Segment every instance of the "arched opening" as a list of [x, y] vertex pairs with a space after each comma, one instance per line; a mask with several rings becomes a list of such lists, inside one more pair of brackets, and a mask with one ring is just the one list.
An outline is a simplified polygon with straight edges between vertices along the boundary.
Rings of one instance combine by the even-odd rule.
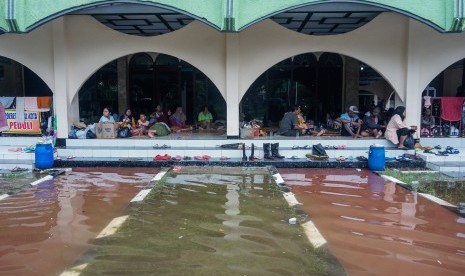
[[151, 52], [149, 53], [138, 53], [119, 58], [105, 65], [95, 72], [85, 83], [79, 91], [79, 113], [81, 118], [90, 123], [97, 122], [102, 115], [103, 107], [110, 107], [114, 113], [120, 114], [127, 108], [131, 108], [136, 118], [141, 113], [148, 115], [155, 111], [156, 106], [160, 105], [162, 109], [174, 111], [177, 106], [181, 106], [187, 115], [187, 124], [194, 124], [200, 111], [204, 105], [208, 106], [214, 120], [226, 120], [226, 102], [217, 88], [205, 74], [190, 64], [173, 56]]
[[452, 137], [463, 136], [465, 120], [465, 109], [463, 105], [465, 98], [465, 59], [462, 59], [449, 66], [435, 77], [422, 92], [421, 121], [421, 129], [420, 133], [422, 137]]
[[[347, 56], [340, 55], [335, 53], [320, 52], [316, 53], [306, 53], [289, 58], [274, 65], [257, 78], [245, 94], [240, 103], [241, 119], [247, 121], [253, 119], [263, 120], [265, 126], [276, 127], [286, 111], [294, 105], [300, 106], [304, 117], [308, 120], [312, 120], [315, 124], [324, 125], [329, 117], [333, 119], [338, 118], [340, 114], [345, 112], [347, 107], [354, 105], [358, 106], [361, 114], [365, 113], [375, 106], [385, 107], [393, 89], [391, 85], [375, 70], [365, 63]], [[369, 96], [362, 91], [370, 91]]]
[[[31, 70], [25, 66], [11, 59], [4, 57], [0, 57], [0, 102], [5, 112], [8, 129], [3, 131], [3, 133], [20, 135], [25, 134], [29, 135], [33, 134], [53, 134], [52, 117], [52, 99], [53, 93], [44, 81]], [[3, 130], [2, 126], [0, 124], [0, 128]]]

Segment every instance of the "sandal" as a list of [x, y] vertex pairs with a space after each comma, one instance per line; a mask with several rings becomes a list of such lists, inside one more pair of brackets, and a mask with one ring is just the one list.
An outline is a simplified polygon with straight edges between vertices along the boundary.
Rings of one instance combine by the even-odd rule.
[[422, 152], [425, 153], [430, 154], [434, 154], [430, 149], [426, 149]]
[[336, 161], [341, 162], [345, 161], [348, 159], [344, 156], [340, 156], [336, 158]]
[[439, 150], [443, 148], [439, 145], [438, 145], [433, 148], [435, 149], [439, 149]]
[[359, 156], [355, 158], [359, 161], [365, 162], [363, 161], [368, 161], [368, 159], [364, 156]]
[[226, 160], [230, 159], [230, 158], [226, 156], [222, 156], [221, 155], [220, 160]]
[[288, 159], [294, 159], [292, 160], [299, 159], [298, 157], [294, 155], [294, 156], [289, 157]]
[[292, 148], [293, 150], [298, 149], [300, 149], [300, 146], [294, 145]]
[[435, 155], [438, 156], [448, 156], [447, 152], [445, 151], [440, 151]]

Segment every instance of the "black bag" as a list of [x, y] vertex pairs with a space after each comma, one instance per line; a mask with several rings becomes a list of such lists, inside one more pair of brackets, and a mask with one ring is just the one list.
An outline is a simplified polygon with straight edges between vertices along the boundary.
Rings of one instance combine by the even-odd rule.
[[324, 148], [321, 144], [316, 144], [318, 145], [313, 145], [312, 150], [312, 154], [315, 155], [322, 156], [326, 156], [327, 154]]
[[96, 134], [89, 129], [86, 133], [86, 138], [89, 139], [94, 139], [96, 138]]
[[118, 137], [121, 138], [127, 138], [131, 137], [131, 132], [129, 128], [126, 127], [121, 129], [118, 132]]
[[414, 149], [415, 141], [415, 140], [411, 134], [409, 135], [408, 135], [406, 139], [404, 141], [404, 146], [409, 149]]

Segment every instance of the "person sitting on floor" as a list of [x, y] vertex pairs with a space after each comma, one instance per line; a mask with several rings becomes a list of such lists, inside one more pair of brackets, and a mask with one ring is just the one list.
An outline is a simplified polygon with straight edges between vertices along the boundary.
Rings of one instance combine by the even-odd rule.
[[154, 138], [156, 136], [166, 136], [170, 134], [171, 132], [170, 128], [166, 123], [162, 122], [158, 122], [156, 123], [148, 129], [148, 135], [150, 138]]
[[140, 116], [140, 117], [137, 123], [137, 127], [131, 130], [132, 136], [140, 136], [145, 135], [148, 133], [149, 125], [149, 121], [146, 120], [146, 118], [145, 114], [141, 113]]
[[171, 124], [171, 130], [174, 132], [180, 132], [187, 131], [191, 131], [192, 129], [191, 127], [186, 125], [186, 116], [183, 112], [182, 107], [178, 106], [180, 107], [177, 107], [176, 112], [172, 115], [171, 115], [169, 119]]
[[341, 114], [340, 118], [339, 118], [342, 123], [341, 134], [343, 136], [350, 136], [354, 138], [360, 137], [359, 136], [360, 132], [360, 128], [362, 123], [357, 114], [359, 113], [358, 108], [355, 106], [350, 106], [347, 112], [342, 114]]
[[106, 106], [103, 110], [103, 114], [99, 121], [101, 123], [108, 123], [106, 122], [114, 123], [115, 121], [113, 117], [110, 112], [109, 108], [107, 107]]
[[203, 111], [198, 114], [198, 127], [201, 129], [205, 129], [209, 130], [211, 128], [211, 124], [213, 120], [212, 114], [208, 111], [208, 106], [205, 105], [203, 108]]
[[430, 108], [425, 108], [424, 110], [424, 114], [421, 119], [421, 128], [422, 128], [420, 132], [422, 136], [430, 136], [431, 134], [431, 130], [435, 125], [435, 120], [434, 116], [432, 116]]
[[123, 115], [120, 116], [119, 122], [120, 128], [127, 128], [131, 129], [134, 125], [135, 128], [135, 120], [132, 114], [131, 108], [130, 110], [128, 107]]
[[363, 137], [372, 136], [373, 136], [377, 139], [383, 136], [383, 130], [386, 127], [380, 116], [381, 110], [381, 108], [377, 107], [376, 107], [370, 112], [367, 113], [370, 115], [366, 115], [363, 119], [363, 123], [361, 127], [361, 132], [360, 132]]
[[285, 136], [296, 136], [299, 134], [305, 134], [305, 129], [301, 128], [301, 126], [299, 126], [298, 120], [298, 116], [301, 112], [300, 106], [294, 106], [292, 111], [286, 112], [283, 117], [283, 118], [280, 122], [279, 134]]
[[406, 111], [404, 106], [399, 106], [395, 109], [395, 113], [390, 120], [386, 128], [385, 134], [385, 138], [393, 143], [398, 146], [399, 149], [408, 149], [404, 146], [404, 142], [408, 135], [416, 131], [416, 126], [412, 126], [409, 130], [406, 125], [405, 120], [406, 115]]

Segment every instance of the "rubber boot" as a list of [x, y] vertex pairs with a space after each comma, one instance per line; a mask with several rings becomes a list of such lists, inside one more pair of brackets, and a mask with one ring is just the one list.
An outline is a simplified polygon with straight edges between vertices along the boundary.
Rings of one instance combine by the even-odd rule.
[[251, 149], [251, 154], [249, 158], [249, 161], [255, 161], [254, 152], [254, 145], [252, 142]]
[[270, 154], [270, 143], [265, 143], [263, 144], [264, 156], [264, 160], [274, 160]]
[[245, 146], [246, 148], [245, 143], [243, 143], [242, 146], [242, 152], [243, 154], [242, 161], [247, 161], [246, 151]]
[[279, 154], [279, 143], [273, 143], [275, 144], [271, 144], [271, 149], [272, 157], [275, 158], [282, 159], [285, 157]]

